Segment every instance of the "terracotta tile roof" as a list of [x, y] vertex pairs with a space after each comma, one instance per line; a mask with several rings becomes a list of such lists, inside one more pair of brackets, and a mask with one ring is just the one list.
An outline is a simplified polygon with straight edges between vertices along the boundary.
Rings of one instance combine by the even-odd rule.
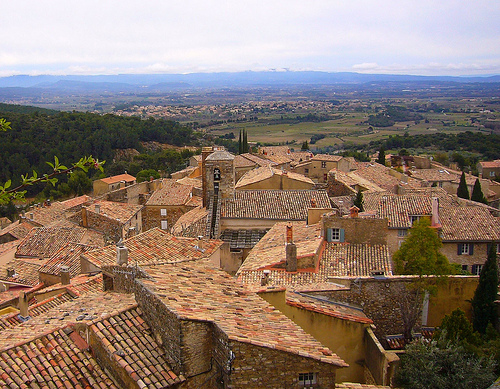
[[176, 182], [182, 185], [192, 186], [192, 187], [200, 189], [202, 188], [202, 182], [200, 178], [195, 178], [185, 177], [181, 179], [178, 179]]
[[421, 186], [420, 181], [408, 176], [404, 176], [404, 181], [402, 181], [390, 174], [391, 169], [377, 163], [365, 163], [355, 171], [349, 173], [348, 175], [352, 176], [354, 175], [370, 181], [382, 189], [389, 191], [394, 191], [394, 188], [400, 185], [407, 187], [417, 188]]
[[485, 168], [500, 168], [500, 159], [492, 161], [481, 161], [479, 162], [482, 167]]
[[172, 229], [172, 233], [177, 236], [182, 236], [194, 238], [205, 235], [206, 227], [208, 220], [208, 213], [207, 209], [200, 206], [189, 211], [182, 215], [176, 222]]
[[234, 163], [234, 167], [237, 168], [244, 168], [253, 167], [257, 165], [257, 163], [247, 158], [246, 158], [242, 155], [235, 155]]
[[11, 224], [7, 227], [0, 231], [0, 236], [7, 235], [5, 234], [10, 234], [13, 238], [18, 239], [22, 239], [27, 236], [27, 235], [32, 228], [41, 226], [37, 223], [33, 223], [25, 219], [21, 219]]
[[[129, 250], [128, 256], [129, 264], [133, 265], [137, 264], [142, 266], [147, 265], [177, 262], [200, 258], [206, 258], [213, 254], [222, 244], [223, 242], [219, 240], [200, 240], [193, 238], [176, 237], [163, 230], [158, 228], [154, 228], [135, 236], [124, 241], [124, 244]], [[117, 249], [115, 245], [111, 245], [103, 248], [85, 253], [83, 256], [96, 266], [101, 267], [107, 265], [115, 265], [117, 256]]]
[[137, 179], [135, 177], [128, 174], [120, 174], [122, 175], [118, 175], [106, 178], [101, 179], [101, 181], [105, 183], [110, 184], [116, 183], [121, 181], [130, 182], [134, 181]]
[[101, 368], [98, 363], [93, 357], [84, 339], [71, 327], [66, 327], [32, 340], [24, 344], [12, 347], [0, 354], [0, 365], [2, 373], [0, 377], [0, 383], [3, 387], [16, 388], [30, 387], [35, 388], [60, 388], [64, 387], [77, 388], [118, 388]]
[[454, 207], [446, 207], [440, 208], [439, 214], [442, 227], [442, 241], [500, 241], [500, 219], [491, 215], [487, 209], [481, 207], [467, 206], [456, 206]]
[[96, 293], [88, 293], [87, 295], [75, 298], [70, 301], [63, 303], [52, 309], [15, 326], [0, 331], [0, 350], [4, 350], [14, 345], [29, 341], [44, 334], [50, 333], [69, 324], [80, 323], [84, 324], [100, 318], [107, 315], [113, 315], [124, 309], [128, 309], [137, 305], [132, 295], [128, 295], [108, 292], [98, 292]]
[[371, 324], [374, 322], [364, 314], [361, 308], [357, 308], [344, 304], [336, 303], [325, 298], [324, 297], [310, 296], [300, 293], [286, 291], [286, 303], [288, 305], [341, 319], [351, 321], [367, 324]]
[[311, 200], [314, 199], [318, 208], [330, 208], [331, 205], [326, 191], [322, 190], [247, 190], [243, 191], [235, 191], [234, 198], [221, 199], [221, 218], [238, 218], [261, 219], [286, 220], [306, 220], [307, 216], [307, 208], [311, 207]]
[[185, 381], [185, 377], [176, 375], [169, 366], [164, 352], [151, 335], [151, 329], [143, 319], [139, 308], [133, 308], [97, 322], [90, 325], [90, 330], [93, 331], [115, 363], [128, 372], [139, 388], [165, 388]]
[[96, 200], [93, 204], [86, 207], [87, 211], [95, 213], [95, 206], [99, 205], [100, 209], [99, 214], [104, 216], [118, 221], [124, 224], [137, 214], [144, 207], [141, 205], [137, 205], [125, 203], [121, 203], [108, 201]]
[[84, 195], [63, 201], [61, 203], [66, 210], [81, 206], [88, 202], [92, 200], [92, 197], [91, 197], [87, 195]]
[[205, 160], [207, 161], [216, 160], [214, 161], [225, 160], [234, 160], [235, 156], [236, 155], [232, 154], [225, 150], [216, 150], [207, 156]]
[[225, 229], [220, 237], [221, 240], [230, 244], [230, 249], [244, 249], [253, 248], [259, 241], [267, 232], [269, 230], [235, 230]]
[[385, 190], [368, 179], [358, 176], [355, 172], [345, 173], [336, 169], [332, 169], [330, 172], [334, 172], [336, 181], [340, 182], [354, 190], [356, 186], [359, 186], [366, 189], [368, 191], [385, 191]]
[[1, 256], [9, 252], [17, 250], [17, 246], [19, 245], [21, 241], [19, 240], [16, 240], [1, 244], [0, 245], [0, 256]]
[[270, 161], [271, 161], [278, 165], [289, 164], [294, 160], [289, 155], [279, 154], [268, 154], [262, 156], [264, 157]]
[[65, 245], [71, 242], [76, 243], [80, 242], [84, 238], [86, 231], [85, 229], [77, 226], [73, 227], [39, 227], [33, 228], [20, 244], [16, 252], [16, 257], [45, 258], [49, 258]]
[[267, 286], [289, 286], [295, 288], [306, 285], [327, 283], [331, 277], [364, 277], [371, 276], [373, 271], [381, 270], [388, 274], [392, 274], [392, 267], [387, 246], [383, 245], [354, 244], [344, 243], [326, 243], [320, 236], [320, 225], [306, 226], [305, 222], [295, 222], [293, 226], [293, 240], [297, 247], [297, 258], [304, 257], [318, 253], [319, 264], [309, 269], [300, 269], [296, 272], [286, 272], [282, 265], [285, 263], [285, 223], [278, 223], [256, 244], [243, 263], [237, 273], [238, 279], [243, 283], [255, 286], [259, 286], [264, 275], [264, 271], [269, 272]]
[[[37, 223], [42, 226], [49, 226], [53, 223], [65, 218], [65, 214], [66, 210], [65, 206], [59, 202], [54, 202], [49, 206], [42, 206], [36, 207], [31, 209], [25, 213], [25, 217]], [[33, 214], [33, 218], [31, 218], [31, 214]]]
[[448, 169], [415, 169], [411, 171], [412, 177], [416, 179], [423, 180], [430, 182], [438, 182], [453, 181], [460, 178], [461, 173], [456, 172]]
[[151, 196], [149, 200], [147, 201], [146, 206], [157, 205], [184, 205], [191, 199], [192, 195], [193, 187], [188, 185], [179, 184], [173, 179], [164, 179], [162, 182], [162, 187], [154, 192]]
[[320, 237], [321, 233], [321, 227], [319, 223], [309, 226], [305, 222], [299, 221], [294, 222], [278, 222], [264, 235], [249, 254], [237, 272], [239, 274], [245, 271], [262, 269], [262, 268], [274, 265], [285, 261], [286, 252], [285, 251], [285, 237], [287, 225], [292, 225], [293, 229], [293, 240], [297, 248], [297, 257], [314, 255], [319, 249], [323, 242], [323, 238]]
[[45, 264], [40, 267], [39, 272], [58, 276], [60, 273], [60, 266], [69, 266], [70, 274], [73, 277], [81, 273], [80, 255], [86, 252], [98, 248], [97, 246], [93, 246], [76, 243], [68, 243], [53, 255], [49, 259]]
[[261, 157], [254, 154], [246, 153], [245, 154], [241, 154], [240, 156], [247, 159], [261, 167], [263, 166], [276, 165], [275, 163], [269, 160], [262, 158]]
[[208, 321], [213, 323], [228, 336], [229, 340], [253, 344], [262, 347], [267, 347], [318, 360], [338, 366], [346, 366], [345, 362], [322, 345], [293, 322], [254, 293], [248, 292], [229, 275], [223, 271], [216, 268], [207, 261], [199, 260], [184, 263], [180, 266], [168, 265], [149, 267], [144, 269], [151, 278], [143, 279], [140, 282], [158, 296], [168, 309], [181, 319]]
[[311, 185], [311, 189], [314, 185], [314, 182], [309, 178], [305, 177], [304, 175], [292, 172], [288, 172], [268, 166], [266, 167], [262, 167], [249, 171], [243, 175], [237, 183], [234, 189], [241, 189], [248, 185], [263, 181], [268, 179], [276, 175], [287, 177], [289, 179], [307, 183]]
[[[41, 265], [40, 264], [18, 259], [15, 259], [5, 264], [0, 264], [0, 281], [21, 285], [28, 286], [34, 286], [39, 284], [39, 279], [38, 272]], [[14, 269], [14, 275], [8, 277], [8, 269]]]
[[326, 161], [337, 162], [343, 159], [343, 157], [341, 156], [336, 155], [320, 154], [316, 154], [310, 159], [320, 161]]

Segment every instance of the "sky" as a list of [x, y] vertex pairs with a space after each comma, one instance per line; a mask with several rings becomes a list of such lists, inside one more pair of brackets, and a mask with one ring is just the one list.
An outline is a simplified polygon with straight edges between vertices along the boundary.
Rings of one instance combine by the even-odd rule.
[[0, 43], [0, 76], [23, 74], [86, 74], [234, 72], [251, 70], [355, 72], [366, 73], [432, 75], [500, 75], [500, 1], [496, 0], [369, 0], [139, 0], [2, 0]]

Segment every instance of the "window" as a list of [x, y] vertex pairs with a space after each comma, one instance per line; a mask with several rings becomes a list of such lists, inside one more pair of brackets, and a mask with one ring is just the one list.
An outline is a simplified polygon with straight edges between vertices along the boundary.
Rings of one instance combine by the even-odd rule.
[[480, 275], [481, 271], [483, 267], [483, 265], [481, 264], [475, 264], [477, 265], [472, 265], [472, 274], [475, 275]]
[[474, 245], [471, 243], [459, 243], [457, 247], [457, 255], [473, 255], [473, 253]]
[[328, 228], [327, 231], [327, 241], [330, 242], [344, 242], [344, 229], [338, 228]]
[[438, 185], [439, 188], [443, 188], [443, 182], [439, 182]]
[[326, 165], [326, 161], [322, 161], [321, 164], [321, 168], [326, 168], [327, 166]]
[[464, 243], [466, 244], [462, 244], [461, 251], [461, 255], [469, 255], [469, 253], [470, 247], [468, 243]]
[[420, 216], [414, 215], [410, 215], [410, 223], [413, 227], [413, 224], [419, 220], [420, 220]]
[[398, 229], [398, 237], [402, 238], [407, 236], [407, 232], [409, 232], [405, 229]]
[[462, 265], [462, 271], [468, 271], [468, 265]]
[[323, 177], [324, 182], [327, 182], [328, 180], [328, 175], [326, 172]]
[[489, 174], [490, 177], [495, 177], [495, 171], [490, 171]]
[[317, 373], [310, 372], [308, 373], [299, 373], [299, 384], [300, 386], [304, 386], [314, 384], [318, 383], [317, 382]]
[[161, 216], [167, 216], [167, 209], [161, 209]]
[[305, 168], [304, 173], [305, 175], [309, 174], [309, 169], [307, 168]]
[[168, 221], [164, 220], [162, 220], [161, 223], [161, 229], [166, 230], [168, 229]]

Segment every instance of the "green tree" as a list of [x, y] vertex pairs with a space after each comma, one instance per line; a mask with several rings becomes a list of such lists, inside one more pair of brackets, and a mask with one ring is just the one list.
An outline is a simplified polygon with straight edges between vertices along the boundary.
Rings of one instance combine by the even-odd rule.
[[385, 151], [383, 147], [384, 146], [380, 147], [378, 157], [376, 162], [380, 164], [385, 166], [386, 161], [385, 152]]
[[309, 146], [307, 140], [303, 142], [301, 148], [302, 152], [303, 151], [309, 150]]
[[239, 151], [238, 152], [239, 154], [243, 154], [243, 144], [242, 135], [242, 131], [240, 130], [239, 134], [238, 149]]
[[244, 128], [243, 133], [243, 144], [242, 149], [243, 153], [248, 153], [249, 151], [249, 147], [247, 137], [247, 132]]
[[489, 204], [488, 203], [482, 191], [481, 185], [479, 179], [476, 179], [473, 189], [471, 197], [471, 200], [482, 203], [487, 204]]
[[457, 196], [461, 198], [468, 199], [470, 199], [470, 197], [467, 185], [465, 176], [465, 172], [462, 172], [459, 185], [457, 191]]
[[423, 342], [414, 342], [406, 347], [405, 353], [401, 355], [399, 368], [395, 378], [395, 383], [397, 387], [412, 389], [484, 389], [489, 387], [496, 377], [495, 372], [495, 362], [489, 358], [480, 358], [473, 354], [466, 351], [461, 347], [451, 343], [447, 348], [441, 349], [434, 341], [429, 343]]
[[430, 227], [430, 222], [428, 218], [423, 218], [414, 223], [407, 237], [398, 250], [394, 253], [393, 258], [397, 274], [432, 275], [445, 275], [455, 273], [455, 268], [451, 266], [446, 257], [440, 251], [442, 243], [436, 231]]
[[446, 343], [452, 342], [458, 345], [477, 345], [480, 340], [476, 333], [474, 332], [472, 324], [467, 318], [464, 311], [457, 307], [450, 315], [445, 315], [437, 332], [435, 333], [434, 338]]
[[70, 174], [68, 181], [68, 185], [72, 192], [77, 195], [80, 196], [84, 194], [90, 193], [92, 189], [92, 182], [85, 172], [81, 171], [82, 170], [77, 170]]
[[149, 181], [151, 176], [154, 179], [158, 179], [160, 178], [160, 174], [156, 170], [152, 169], [145, 169], [147, 170], [142, 170], [137, 173], [136, 178], [137, 182]]
[[362, 190], [358, 190], [356, 197], [353, 202], [354, 205], [358, 208], [360, 212], [364, 212], [364, 202], [363, 193], [360, 191]]
[[482, 269], [480, 276], [478, 285], [473, 298], [471, 302], [473, 311], [473, 326], [476, 331], [483, 334], [485, 333], [489, 323], [496, 327], [498, 320], [498, 311], [494, 301], [497, 299], [499, 279], [497, 258], [496, 251], [496, 246], [494, 243], [490, 248], [487, 260]]

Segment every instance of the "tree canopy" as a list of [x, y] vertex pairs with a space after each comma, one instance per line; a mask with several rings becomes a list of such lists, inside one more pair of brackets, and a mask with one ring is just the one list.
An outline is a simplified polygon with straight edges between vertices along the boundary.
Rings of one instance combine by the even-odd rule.
[[440, 275], [453, 274], [456, 269], [449, 263], [447, 257], [440, 252], [442, 243], [436, 231], [430, 227], [430, 222], [428, 218], [423, 218], [414, 223], [407, 237], [398, 250], [394, 253], [393, 258], [395, 265], [395, 269], [398, 274], [433, 275]]
[[487, 200], [484, 195], [482, 191], [481, 185], [479, 179], [476, 179], [473, 189], [471, 197], [471, 200], [485, 204], [488, 204]]
[[457, 196], [461, 198], [468, 199], [470, 199], [470, 197], [466, 181], [465, 174], [463, 171], [462, 173], [457, 191]]

